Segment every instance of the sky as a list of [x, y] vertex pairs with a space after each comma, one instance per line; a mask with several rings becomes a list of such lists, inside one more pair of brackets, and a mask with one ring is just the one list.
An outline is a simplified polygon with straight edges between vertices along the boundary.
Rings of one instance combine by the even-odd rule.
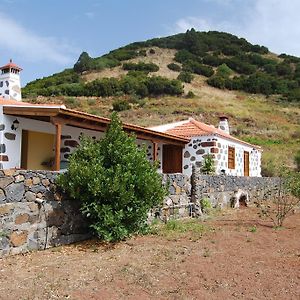
[[112, 50], [130, 43], [184, 32], [192, 27], [200, 31], [215, 30], [229, 32], [245, 38], [252, 43], [266, 46], [274, 53], [286, 53], [300, 57], [300, 20], [299, 16], [300, 0], [149, 0], [0, 0], [0, 65], [6, 64], [11, 57], [15, 63], [23, 68], [21, 79], [23, 87], [29, 81], [56, 73], [73, 66], [82, 51], [86, 51], [93, 57], [100, 56]]

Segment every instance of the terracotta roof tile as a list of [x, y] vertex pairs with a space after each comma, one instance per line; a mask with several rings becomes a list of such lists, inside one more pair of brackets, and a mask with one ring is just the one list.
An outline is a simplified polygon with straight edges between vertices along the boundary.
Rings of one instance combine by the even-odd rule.
[[197, 121], [192, 118], [190, 118], [187, 122], [170, 129], [166, 130], [165, 132], [169, 134], [180, 136], [180, 137], [191, 138], [195, 136], [217, 135], [240, 143], [246, 144], [252, 147], [259, 148], [261, 148], [260, 147], [246, 142], [236, 138], [227, 133], [222, 130], [210, 125]]
[[19, 66], [12, 62], [9, 62], [9, 63], [1, 67], [0, 66], [0, 70], [8, 68], [12, 68], [16, 69], [20, 71], [24, 70], [23, 69], [19, 67]]

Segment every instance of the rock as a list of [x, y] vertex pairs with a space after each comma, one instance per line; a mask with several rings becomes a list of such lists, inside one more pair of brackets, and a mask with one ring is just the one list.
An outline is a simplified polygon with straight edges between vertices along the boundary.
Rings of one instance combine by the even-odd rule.
[[22, 246], [27, 241], [28, 233], [27, 231], [14, 231], [10, 236], [10, 240], [11, 244], [15, 247]]
[[36, 194], [30, 191], [27, 191], [25, 194], [25, 198], [27, 202], [31, 202], [35, 201], [36, 198]]
[[5, 124], [0, 124], [0, 131], [3, 131], [5, 128]]
[[14, 205], [12, 204], [2, 204], [4, 205], [0, 205], [0, 216], [2, 216], [8, 214], [14, 209]]
[[6, 145], [4, 144], [0, 144], [0, 153], [5, 153], [6, 151]]
[[18, 175], [15, 177], [15, 181], [16, 183], [23, 182], [25, 178], [24, 177], [23, 175]]
[[23, 213], [23, 214], [18, 215], [15, 220], [15, 224], [18, 225], [25, 223], [27, 223], [29, 220], [29, 215], [27, 213]]
[[33, 185], [39, 184], [41, 181], [42, 180], [38, 177], [33, 177], [32, 181], [33, 183]]
[[28, 187], [32, 186], [33, 185], [33, 181], [30, 177], [28, 180], [27, 178], [24, 182], [24, 185]]
[[9, 239], [5, 236], [1, 236], [0, 239], [0, 250], [7, 249], [9, 246]]
[[3, 171], [5, 176], [11, 176], [15, 175], [16, 171], [15, 169], [6, 169], [4, 170]]
[[16, 136], [16, 134], [12, 133], [6, 132], [4, 135], [6, 139], [11, 140], [15, 140]]
[[22, 201], [24, 193], [25, 193], [25, 188], [23, 183], [15, 183], [17, 184], [12, 184], [5, 188], [5, 192], [7, 197], [7, 202], [18, 202]]
[[2, 189], [9, 185], [10, 184], [14, 181], [13, 177], [1, 177], [0, 180], [0, 188], [2, 188]]
[[42, 184], [45, 186], [49, 186], [50, 185], [50, 181], [47, 179], [42, 179]]
[[0, 188], [0, 204], [2, 201], [2, 203], [6, 200], [6, 196], [3, 190], [3, 189]]

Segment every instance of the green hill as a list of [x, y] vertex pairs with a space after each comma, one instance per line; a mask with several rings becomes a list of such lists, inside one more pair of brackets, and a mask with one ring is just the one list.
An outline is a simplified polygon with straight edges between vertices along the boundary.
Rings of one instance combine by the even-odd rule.
[[229, 116], [233, 135], [262, 146], [264, 150], [263, 159], [264, 175], [276, 174], [275, 169], [284, 164], [294, 167], [293, 157], [300, 148], [300, 58], [284, 54], [276, 55], [263, 46], [253, 45], [242, 38], [224, 32], [197, 32], [192, 29], [184, 33], [130, 44], [97, 58], [91, 58], [86, 51], [82, 53], [73, 68], [29, 83], [23, 90], [23, 96], [34, 102], [52, 102], [63, 103], [68, 107], [108, 117], [112, 110], [117, 110], [124, 121], [146, 126], [180, 120], [192, 116], [207, 123], [217, 124], [218, 115], [225, 114]]

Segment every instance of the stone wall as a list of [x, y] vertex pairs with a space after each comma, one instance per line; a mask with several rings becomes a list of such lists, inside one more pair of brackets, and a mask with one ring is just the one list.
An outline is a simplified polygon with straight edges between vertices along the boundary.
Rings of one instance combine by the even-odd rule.
[[[49, 247], [66, 244], [85, 239], [89, 236], [86, 222], [81, 215], [79, 208], [79, 204], [74, 201], [66, 200], [61, 199], [60, 195], [56, 192], [55, 179], [58, 173], [43, 171], [23, 171], [5, 170], [0, 172], [0, 255], [11, 254], [15, 254], [32, 250], [44, 249]], [[36, 199], [41, 199], [45, 202], [38, 205]]]
[[[0, 256], [7, 254], [15, 254], [32, 250], [42, 249], [83, 240], [89, 237], [87, 222], [82, 216], [79, 210], [79, 203], [73, 200], [62, 199], [56, 188], [55, 181], [58, 173], [47, 171], [28, 171], [2, 170], [0, 174]], [[165, 221], [171, 218], [180, 218], [201, 215], [201, 199], [208, 198], [214, 207], [226, 207], [239, 190], [246, 194], [251, 204], [258, 199], [265, 199], [273, 197], [277, 194], [280, 184], [280, 178], [221, 176], [206, 176], [195, 170], [192, 177], [181, 174], [162, 174], [162, 180], [168, 189], [169, 193], [161, 207], [153, 208], [149, 213], [149, 222], [155, 218]], [[42, 204], [36, 199], [45, 200]]]
[[177, 172], [176, 174], [162, 174], [162, 182], [166, 187], [168, 191], [169, 195], [165, 198], [161, 207], [155, 208], [150, 211], [148, 219], [150, 223], [154, 218], [158, 218], [162, 220], [162, 221], [166, 221], [171, 218], [181, 218], [190, 216], [193, 208], [191, 202], [191, 186], [190, 177]]
[[213, 207], [220, 207], [231, 206], [235, 197], [239, 195], [246, 196], [247, 198], [248, 205], [254, 204], [255, 200], [266, 200], [275, 197], [278, 193], [281, 182], [280, 178], [272, 177], [242, 177], [222, 175], [218, 176], [203, 175], [198, 170], [194, 170], [191, 181], [192, 183], [192, 202], [196, 203], [201, 202], [201, 199], [208, 198]]

